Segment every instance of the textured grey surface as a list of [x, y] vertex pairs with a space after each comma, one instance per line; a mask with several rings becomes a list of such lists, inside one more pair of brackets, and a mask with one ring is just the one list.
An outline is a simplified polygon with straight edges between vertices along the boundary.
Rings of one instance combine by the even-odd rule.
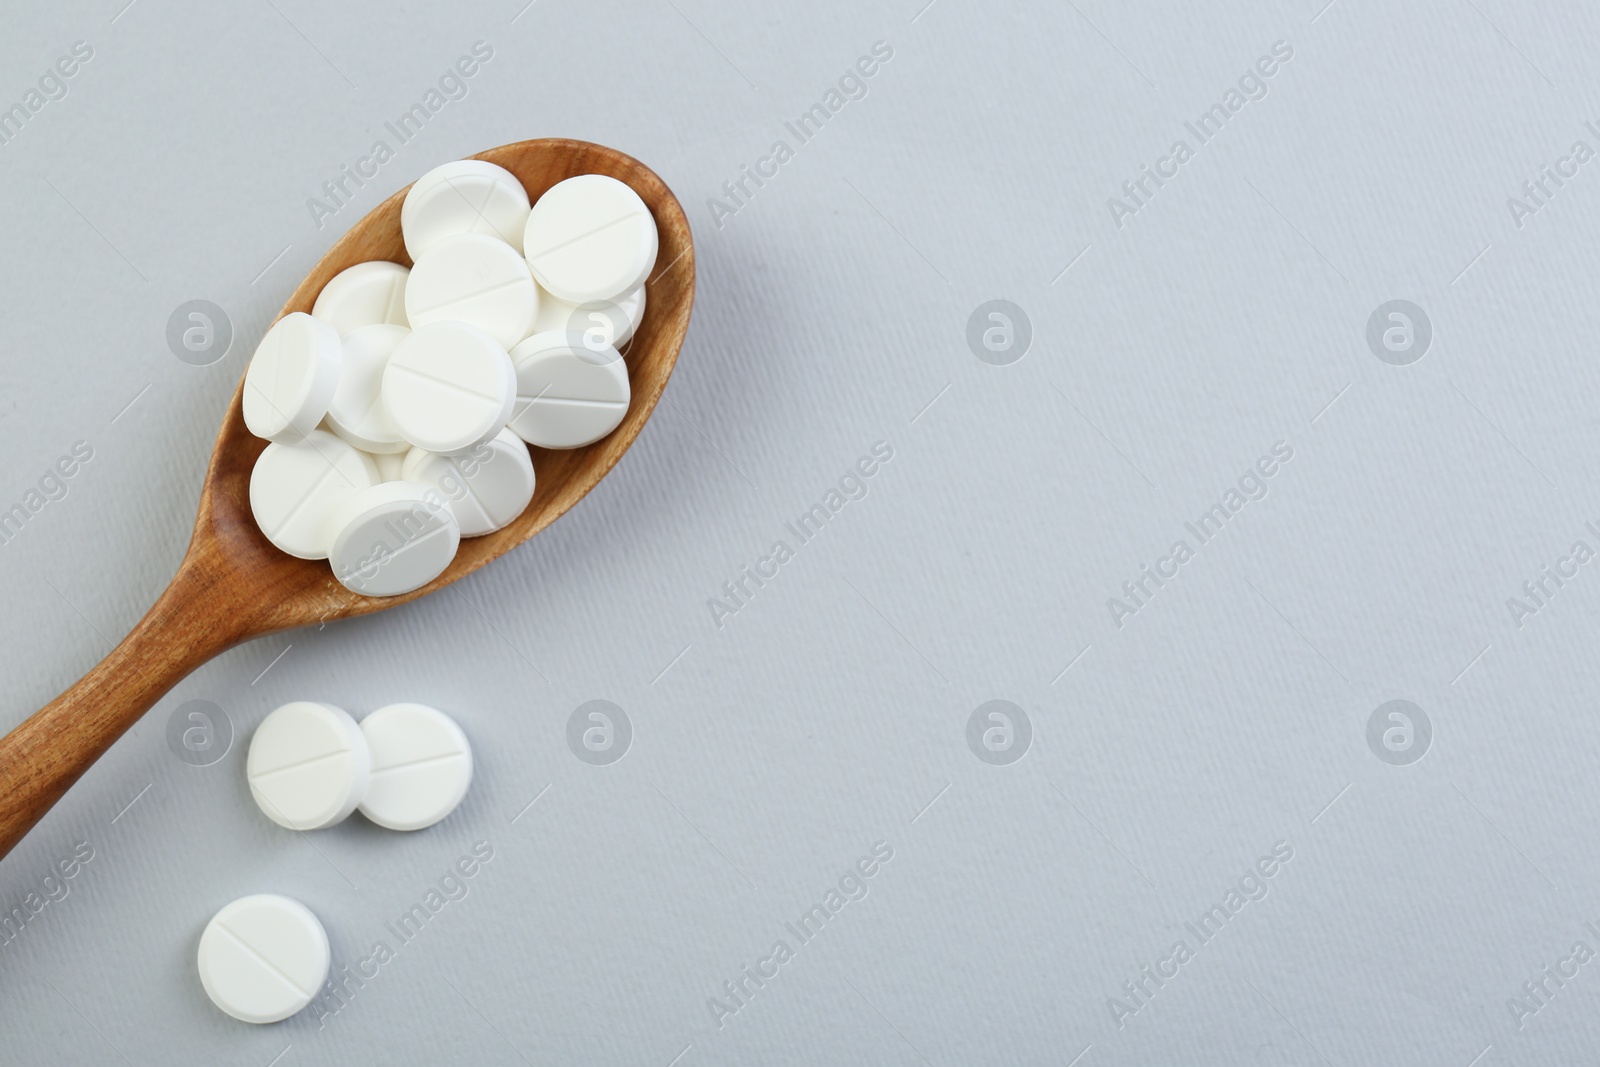
[[[625, 461], [567, 518], [459, 588], [386, 615], [252, 642], [204, 667], [155, 707], [0, 866], [0, 906], [19, 906], [81, 841], [94, 852], [0, 951], [0, 1062], [24, 1064], [630, 1063], [1531, 1064], [1590, 1061], [1600, 1052], [1600, 961], [1600, 916], [1594, 655], [1600, 563], [1561, 564], [1576, 540], [1600, 550], [1593, 242], [1600, 233], [1600, 160], [1533, 202], [1520, 189], [1596, 134], [1595, 13], [1577, 5], [1481, 0], [1023, 4], [1004, 12], [965, 0], [737, 5], [706, 0], [406, 6], [108, 0], [10, 12], [0, 44], [0, 102], [18, 100], [79, 40], [94, 54], [0, 151], [0, 451], [7, 508], [80, 440], [94, 455], [0, 550], [7, 728], [86, 671], [153, 601], [180, 558], [220, 413], [269, 318], [333, 239], [381, 198], [435, 164], [514, 139], [561, 134], [615, 145], [657, 168], [692, 215], [700, 274], [695, 320], [665, 401]], [[405, 698], [454, 713], [477, 746], [480, 774], [463, 808], [436, 829], [398, 836], [360, 821], [298, 837], [259, 816], [242, 781], [247, 733], [277, 703], [306, 697], [364, 711]], [[325, 920], [340, 966], [392, 951], [366, 984], [276, 1027], [235, 1024], [207, 1003], [192, 966], [199, 930], [228, 899], [263, 890], [297, 896]], [[167, 316], [191, 298], [223, 306], [236, 336], [219, 363], [191, 367], [167, 350]], [[220, 706], [239, 736], [220, 762], [193, 768], [167, 748], [168, 719], [191, 699]], [[568, 717], [595, 698], [624, 708], [635, 733], [625, 759], [594, 767], [568, 750]], [[1434, 335], [1421, 361], [1392, 366], [1367, 347], [1368, 316], [1395, 298], [1424, 308]], [[968, 316], [994, 298], [1025, 309], [1033, 342], [1021, 360], [996, 366], [968, 350]], [[994, 698], [1025, 708], [1033, 736], [1022, 760], [999, 766], [968, 749], [968, 717]], [[1368, 718], [1391, 699], [1412, 700], [1432, 725], [1425, 759], [1395, 766], [1368, 747]], [[480, 40], [494, 55], [405, 145], [385, 130]], [[494, 856], [403, 946], [388, 928], [478, 841]], [[880, 442], [894, 451], [811, 542], [785, 530]], [[305, 201], [382, 138], [394, 157], [319, 229]], [[882, 40], [893, 53], [805, 144], [787, 128]], [[788, 928], [880, 842], [893, 852], [808, 942]], [[1187, 130], [1278, 43], [1293, 49], [1213, 137]], [[1107, 602], [1183, 540], [1192, 556], [1118, 624]], [[730, 616], [707, 603], [782, 539], [793, 555]], [[1141, 204], [1120, 191], [1182, 139], [1193, 154]], [[709, 204], [783, 139], [793, 151], [750, 197]], [[1187, 527], [1242, 482], [1238, 511], [1204, 544]], [[1222, 932], [1202, 938], [1189, 926], [1242, 883]], [[1521, 589], [1557, 565], [1578, 572], [1540, 606]], [[1293, 454], [1259, 482], [1248, 472], [1276, 446]]]

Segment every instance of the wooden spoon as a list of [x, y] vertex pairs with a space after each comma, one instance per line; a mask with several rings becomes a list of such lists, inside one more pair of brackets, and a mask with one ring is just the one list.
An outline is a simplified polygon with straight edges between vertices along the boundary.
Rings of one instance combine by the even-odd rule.
[[[509, 526], [488, 536], [463, 540], [452, 564], [440, 577], [413, 593], [387, 598], [366, 598], [337, 583], [326, 561], [304, 561], [279, 552], [260, 533], [248, 503], [250, 470], [267, 443], [247, 432], [241, 414], [242, 381], [227, 411], [206, 475], [191, 543], [170, 586], [128, 636], [81, 680], [0, 740], [0, 858], [7, 854], [79, 777], [145, 712], [196, 667], [239, 642], [286, 629], [384, 610], [433, 592], [479, 568], [530, 538], [572, 507], [615, 465], [640, 432], [666, 385], [687, 330], [694, 293], [694, 256], [689, 224], [677, 199], [657, 175], [628, 155], [591, 143], [545, 138], [506, 145], [472, 157], [497, 163], [519, 177], [533, 200], [562, 179], [585, 173], [607, 174], [629, 184], [652, 210], [661, 241], [643, 318], [627, 354], [633, 396], [625, 419], [607, 438], [581, 449], [556, 451], [532, 448], [538, 488], [528, 508]], [[299, 286], [280, 313], [308, 312], [328, 279], [363, 260], [390, 260], [409, 265], [400, 230], [403, 188], [374, 209], [334, 245]]]

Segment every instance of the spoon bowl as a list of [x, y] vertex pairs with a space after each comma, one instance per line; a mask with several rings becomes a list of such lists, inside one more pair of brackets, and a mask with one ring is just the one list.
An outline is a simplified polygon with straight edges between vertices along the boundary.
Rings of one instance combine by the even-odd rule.
[[[646, 312], [625, 352], [631, 385], [630, 405], [622, 422], [607, 438], [573, 451], [530, 448], [537, 473], [535, 497], [507, 528], [462, 542], [454, 560], [438, 578], [411, 593], [381, 598], [363, 596], [339, 584], [326, 560], [310, 561], [289, 556], [270, 544], [254, 522], [248, 492], [251, 470], [267, 443], [247, 432], [241, 412], [242, 381], [227, 409], [202, 488], [194, 534], [173, 582], [129, 635], [80, 681], [0, 740], [0, 857], [4, 856], [124, 731], [194, 668], [235, 644], [269, 633], [384, 610], [424, 596], [478, 569], [533, 536], [572, 507], [614, 466], [638, 435], [664, 390], [687, 330], [694, 294], [694, 252], [688, 221], [676, 198], [657, 174], [623, 153], [598, 145], [559, 138], [512, 143], [470, 157], [498, 164], [520, 178], [532, 201], [565, 178], [588, 173], [606, 174], [632, 186], [652, 212], [659, 232], [659, 254], [647, 286]], [[310, 312], [319, 292], [334, 275], [360, 262], [385, 259], [411, 266], [402, 237], [399, 213], [409, 186], [388, 198], [341, 237], [305, 278], [279, 313]]]

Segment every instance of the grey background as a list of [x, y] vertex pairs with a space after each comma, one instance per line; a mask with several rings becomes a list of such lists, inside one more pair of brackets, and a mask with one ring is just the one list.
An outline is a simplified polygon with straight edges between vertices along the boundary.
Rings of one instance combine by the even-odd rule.
[[[87, 671], [154, 600], [180, 560], [219, 416], [256, 342], [300, 277], [359, 215], [433, 165], [506, 141], [561, 134], [614, 145], [651, 164], [676, 190], [697, 229], [696, 317], [664, 402], [620, 467], [554, 528], [455, 589], [381, 616], [254, 641], [203, 667], [157, 705], [0, 866], [0, 905], [14, 906], [81, 840], [96, 856], [0, 955], [0, 1062], [26, 1064], [630, 1063], [1529, 1064], [1591, 1060], [1600, 1049], [1600, 962], [1591, 961], [1520, 1025], [1507, 1003], [1580, 941], [1600, 951], [1593, 692], [1600, 563], [1591, 563], [1519, 627], [1506, 603], [1599, 521], [1594, 292], [1600, 161], [1590, 162], [1519, 228], [1505, 202], [1600, 118], [1593, 8], [1490, 0], [976, 4], [968, 0], [735, 4], [706, 0], [353, 5], [96, 0], [7, 13], [0, 97], [8, 106], [79, 39], [95, 56], [0, 154], [0, 450], [7, 507], [79, 439], [95, 457], [0, 553], [7, 728]], [[477, 748], [478, 779], [451, 820], [407, 837], [356, 820], [311, 836], [281, 832], [252, 807], [241, 771], [250, 729], [289, 699], [331, 700], [359, 714], [396, 699], [431, 702], [457, 716]], [[208, 916], [246, 892], [290, 893], [324, 919], [338, 964], [355, 961], [478, 840], [495, 858], [338, 1012], [256, 1029], [221, 1016], [200, 990], [192, 955]], [[321, 230], [305, 204], [480, 39], [494, 58]], [[706, 604], [881, 439], [895, 454], [855, 500], [720, 629]], [[880, 39], [895, 53], [815, 139], [719, 228], [707, 203]], [[1227, 527], [1119, 629], [1106, 604], [1280, 440], [1295, 453]], [[1281, 39], [1295, 52], [1253, 100], [1120, 230], [1107, 205]], [[720, 1028], [708, 1005], [879, 840], [895, 851], [868, 887]], [[236, 339], [214, 366], [186, 366], [163, 340], [169, 312], [196, 297], [226, 308]], [[167, 750], [167, 718], [187, 699], [225, 708], [239, 737], [222, 761], [196, 769]], [[593, 698], [624, 707], [636, 732], [625, 759], [592, 767], [566, 748], [567, 717]], [[1392, 367], [1366, 347], [1367, 316], [1393, 298], [1425, 308], [1435, 337], [1419, 363]], [[966, 347], [968, 314], [994, 298], [1026, 309], [1034, 342], [1020, 362], [989, 366]], [[991, 698], [1026, 708], [1035, 736], [1023, 760], [996, 767], [967, 748], [967, 717]], [[1367, 717], [1394, 698], [1416, 702], [1434, 728], [1426, 758], [1393, 767], [1367, 748]], [[1280, 841], [1294, 855], [1206, 946], [1185, 930]], [[1182, 937], [1195, 956], [1120, 1028], [1106, 1002]]]

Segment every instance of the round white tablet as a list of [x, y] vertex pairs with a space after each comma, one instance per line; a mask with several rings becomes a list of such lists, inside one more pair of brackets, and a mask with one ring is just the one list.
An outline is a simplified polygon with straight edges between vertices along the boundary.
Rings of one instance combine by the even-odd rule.
[[275, 442], [297, 440], [313, 430], [326, 413], [338, 383], [340, 371], [340, 344], [338, 332], [330, 324], [296, 311], [277, 321], [267, 332], [254, 353], [244, 381], [242, 404], [245, 423], [252, 434]]
[[321, 829], [343, 820], [356, 809], [366, 789], [370, 773], [370, 756], [366, 740], [355, 721], [343, 710], [327, 703], [296, 701], [277, 708], [262, 721], [252, 737], [247, 759], [247, 775], [252, 795], [263, 812], [276, 823], [293, 830]]
[[555, 449], [576, 448], [594, 442], [612, 431], [626, 415], [630, 398], [630, 386], [626, 366], [616, 350], [608, 347], [599, 353], [588, 350], [580, 336], [562, 333], [534, 334], [512, 350], [517, 394], [509, 428], [524, 440], [537, 446]]
[[553, 295], [573, 303], [615, 300], [643, 284], [657, 256], [658, 238], [656, 227], [647, 205], [628, 185], [608, 176], [589, 174], [566, 179], [550, 188], [533, 207], [528, 217], [524, 245], [527, 261], [539, 283]]
[[279, 895], [263, 894], [242, 897], [225, 906], [209, 921], [199, 941], [198, 968], [203, 987], [214, 1004], [234, 1019], [260, 1025], [284, 1020], [308, 1005], [327, 980], [331, 956], [327, 933], [313, 913], [297, 901]]
[[399, 343], [384, 372], [382, 390], [384, 405], [396, 428], [409, 443], [433, 452], [450, 453], [466, 451], [493, 438], [510, 418], [517, 382], [505, 347], [483, 331], [462, 322], [438, 322], [419, 326]]
[[369, 453], [396, 453], [408, 451], [411, 446], [395, 427], [382, 402], [383, 373], [396, 347], [410, 331], [404, 326], [380, 324], [357, 327], [342, 338], [342, 366], [339, 383], [326, 415], [329, 428], [345, 441]]
[[646, 287], [642, 285], [615, 301], [593, 302], [581, 305], [562, 300], [545, 291], [539, 294], [538, 309], [530, 335], [548, 332], [576, 333], [582, 335], [586, 346], [601, 352], [607, 347], [620, 349], [630, 340], [643, 316], [646, 304]]
[[521, 251], [526, 221], [530, 207], [528, 195], [517, 177], [498, 165], [480, 160], [461, 160], [434, 168], [416, 181], [403, 202], [401, 216], [403, 237], [409, 254], [415, 262], [440, 240], [463, 233], [476, 233], [496, 237]]
[[285, 553], [304, 559], [326, 559], [334, 536], [328, 522], [335, 507], [350, 496], [377, 483], [379, 476], [372, 458], [325, 430], [314, 430], [298, 442], [269, 444], [257, 460], [251, 475], [249, 493], [251, 509], [260, 529], [271, 543]]
[[403, 477], [403, 466], [408, 453], [399, 452], [397, 453], [382, 453], [372, 455], [378, 469], [379, 483], [398, 481]]
[[414, 328], [442, 321], [459, 321], [478, 327], [508, 348], [527, 336], [537, 309], [538, 293], [525, 261], [513, 248], [501, 240], [479, 234], [462, 234], [436, 242], [417, 261], [407, 283], [405, 300], [408, 317]]
[[505, 527], [522, 513], [532, 498], [535, 486], [535, 472], [526, 444], [508, 428], [490, 441], [466, 453], [448, 457], [416, 448], [407, 455], [402, 470], [405, 480], [429, 486], [437, 490], [448, 502], [459, 523], [462, 537], [480, 536]]
[[403, 297], [410, 270], [399, 264], [386, 261], [369, 261], [347, 268], [328, 281], [314, 303], [312, 315], [333, 325], [341, 337], [363, 326], [382, 324], [408, 326]]
[[418, 589], [442, 573], [454, 557], [460, 540], [460, 527], [446, 500], [435, 490], [413, 482], [401, 481], [380, 484], [350, 498], [336, 510], [332, 522], [336, 531], [329, 557], [336, 578], [351, 591], [368, 596], [392, 596]]
[[451, 813], [463, 799], [472, 779], [472, 755], [466, 736], [451, 718], [431, 707], [413, 703], [398, 703], [375, 710], [359, 723], [373, 755], [372, 778], [359, 810], [370, 820], [391, 830], [412, 831], [435, 825]]

